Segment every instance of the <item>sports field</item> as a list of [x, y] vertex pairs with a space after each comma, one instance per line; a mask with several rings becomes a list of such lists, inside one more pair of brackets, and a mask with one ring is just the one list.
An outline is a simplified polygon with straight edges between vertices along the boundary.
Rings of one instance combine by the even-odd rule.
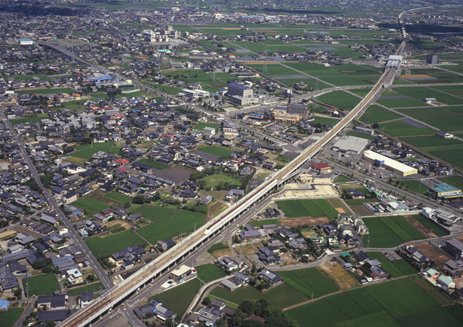
[[311, 298], [315, 298], [327, 294], [338, 291], [338, 287], [334, 284], [327, 278], [316, 268], [308, 268], [306, 269], [301, 269], [289, 271], [279, 271], [278, 274], [282, 277], [286, 284], [287, 284], [303, 294]]
[[171, 167], [170, 166], [165, 164], [154, 161], [149, 159], [144, 158], [139, 160], [136, 162], [142, 164], [161, 170]]
[[28, 284], [28, 292], [30, 298], [33, 295], [51, 295], [55, 293], [55, 291], [61, 291], [60, 286], [56, 277], [54, 273], [50, 273], [48, 274], [40, 275], [23, 279], [22, 282], [24, 291], [26, 288], [26, 284]]
[[214, 187], [215, 188], [220, 184], [218, 183], [223, 183], [221, 184], [227, 183], [233, 187], [234, 188], [238, 188], [242, 185], [241, 181], [237, 179], [232, 176], [223, 174], [213, 174], [200, 179], [206, 182], [206, 188]]
[[126, 231], [102, 238], [98, 236], [96, 236], [89, 238], [85, 241], [88, 246], [95, 256], [103, 258], [111, 256], [115, 252], [122, 250], [127, 247], [135, 244], [141, 246], [146, 246], [147, 244], [141, 237], [131, 230], [126, 230]]
[[400, 277], [406, 275], [414, 274], [418, 272], [416, 269], [403, 259], [393, 260], [391, 261], [386, 258], [382, 253], [378, 252], [366, 252], [372, 259], [376, 259], [380, 261], [382, 265], [381, 266], [393, 277]]
[[216, 135], [217, 134], [218, 134], [220, 129], [220, 125], [215, 123], [201, 123], [203, 122], [199, 123], [192, 129], [202, 131], [206, 127], [210, 127], [215, 128]]
[[219, 156], [220, 157], [224, 157], [228, 158], [234, 151], [229, 148], [220, 146], [209, 146], [205, 145], [203, 146], [199, 146], [197, 149], [204, 152]]
[[[389, 248], [397, 246], [408, 241], [424, 239], [427, 237], [418, 230], [402, 216], [393, 216], [391, 217], [386, 217], [364, 218], [363, 220], [368, 229], [370, 234], [363, 237], [363, 240], [365, 244], [372, 248]], [[369, 244], [367, 243], [369, 238]]]
[[[305, 326], [307, 321], [316, 326], [343, 326], [347, 327], [360, 326], [382, 326], [386, 327], [393, 326], [421, 326], [430, 327], [438, 325], [453, 326], [460, 326], [463, 320], [463, 310], [456, 306], [447, 306], [443, 308], [410, 278], [405, 278], [386, 282], [333, 295], [312, 303], [286, 311], [288, 315], [296, 320], [300, 326]], [[429, 321], [422, 319], [423, 316], [428, 317]]]
[[321, 199], [315, 199], [313, 200], [298, 200], [276, 201], [276, 203], [285, 214], [288, 218], [309, 217], [307, 216], [316, 217], [327, 217], [331, 219], [338, 217], [338, 213], [336, 210], [327, 200]]
[[195, 267], [198, 273], [198, 277], [206, 283], [207, 283], [213, 280], [226, 276], [226, 273], [219, 267], [215, 264], [205, 264], [207, 265], [203, 265]]
[[137, 209], [133, 211], [142, 213], [145, 210], [159, 210], [159, 212], [171, 213], [171, 217], [157, 213], [153, 213], [151, 216], [149, 215], [144, 216], [145, 218], [153, 221], [153, 222], [137, 230], [138, 233], [152, 244], [156, 244], [160, 240], [165, 240], [193, 230], [196, 225], [196, 230], [205, 223], [205, 215], [195, 212], [185, 211], [176, 209], [174, 215], [172, 215], [172, 210], [163, 210], [159, 207], [145, 205], [145, 208], [141, 209]]
[[87, 147], [84, 149], [71, 154], [72, 157], [75, 157], [89, 160], [93, 155], [99, 151], [108, 152], [111, 148], [113, 146], [113, 142], [105, 142], [103, 143], [92, 143], [92, 145]]
[[238, 304], [245, 300], [255, 300], [264, 299], [271, 305], [280, 308], [284, 308], [310, 299], [286, 284], [282, 284], [264, 293], [261, 292], [250, 286], [239, 288], [231, 292], [221, 287], [217, 287], [212, 290], [210, 294], [226, 301]]

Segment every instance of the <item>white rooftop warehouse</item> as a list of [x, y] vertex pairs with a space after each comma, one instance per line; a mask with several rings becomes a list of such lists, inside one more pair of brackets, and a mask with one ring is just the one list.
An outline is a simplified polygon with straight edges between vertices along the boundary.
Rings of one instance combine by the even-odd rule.
[[348, 138], [342, 138], [336, 141], [333, 146], [331, 150], [338, 151], [344, 153], [350, 153], [357, 154], [363, 151], [367, 145], [368, 145], [369, 141], [368, 139], [351, 136], [346, 137]]
[[418, 170], [414, 168], [401, 163], [397, 161], [370, 150], [364, 151], [364, 158], [372, 162], [377, 162], [380, 166], [384, 166], [398, 174], [402, 176], [406, 176], [416, 174], [418, 173]]

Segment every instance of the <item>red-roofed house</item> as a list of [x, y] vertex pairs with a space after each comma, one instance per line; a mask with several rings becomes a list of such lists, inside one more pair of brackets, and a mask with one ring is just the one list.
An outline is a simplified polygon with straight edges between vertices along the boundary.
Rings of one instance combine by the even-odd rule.
[[122, 164], [130, 163], [129, 162], [129, 160], [121, 158], [122, 159], [117, 159], [116, 162]]
[[319, 171], [320, 172], [330, 172], [332, 168], [330, 168], [332, 167], [323, 163], [318, 163], [313, 165], [312, 164], [311, 168]]

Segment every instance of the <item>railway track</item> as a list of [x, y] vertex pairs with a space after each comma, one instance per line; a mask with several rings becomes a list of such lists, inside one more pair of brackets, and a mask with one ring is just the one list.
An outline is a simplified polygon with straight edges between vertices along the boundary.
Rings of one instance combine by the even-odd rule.
[[[68, 318], [58, 325], [64, 327], [73, 327], [84, 326], [97, 318], [99, 314], [113, 307], [150, 280], [173, 265], [181, 258], [189, 253], [217, 232], [224, 226], [232, 221], [265, 196], [276, 186], [287, 180], [292, 173], [301, 167], [306, 161], [310, 159], [369, 105], [372, 100], [379, 94], [384, 84], [392, 82], [396, 70], [392, 68], [386, 68], [382, 76], [363, 100], [352, 110], [330, 131], [313, 145], [305, 150], [294, 160], [279, 171], [268, 177], [266, 181], [256, 189], [246, 195], [233, 206], [186, 238], [184, 241], [145, 266], [125, 281], [109, 290], [97, 300]], [[401, 54], [405, 46], [405, 41], [402, 41], [396, 54]]]

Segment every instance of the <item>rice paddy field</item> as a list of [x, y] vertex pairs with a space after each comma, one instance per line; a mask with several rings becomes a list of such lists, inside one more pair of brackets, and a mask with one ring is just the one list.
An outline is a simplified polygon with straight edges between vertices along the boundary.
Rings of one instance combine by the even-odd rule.
[[324, 94], [317, 97], [317, 100], [329, 106], [337, 108], [341, 110], [345, 110], [349, 111], [353, 109], [361, 100], [361, 99], [350, 94], [346, 93], [342, 91], [335, 91], [328, 93]]
[[338, 217], [338, 213], [336, 210], [327, 200], [321, 199], [315, 199], [313, 200], [298, 200], [276, 201], [276, 203], [285, 214], [288, 218], [309, 217], [327, 217], [331, 219]]
[[88, 246], [95, 256], [95, 257], [99, 258], [99, 257], [103, 258], [111, 256], [115, 252], [119, 251], [129, 246], [134, 245], [144, 246], [149, 245], [137, 234], [131, 230], [126, 230], [126, 231], [118, 233], [114, 235], [104, 237], [96, 236], [89, 238], [85, 241]]
[[404, 278], [348, 291], [330, 296], [314, 302], [286, 311], [288, 315], [296, 320], [302, 327], [308, 321], [317, 326], [340, 326], [344, 327], [359, 326], [425, 326], [433, 327], [436, 323], [447, 326], [460, 326], [463, 322], [463, 310], [457, 306], [447, 306], [443, 307], [411, 278]]
[[363, 237], [363, 241], [368, 247], [375, 248], [390, 248], [395, 247], [408, 241], [424, 239], [427, 237], [417, 229], [402, 216], [393, 216], [391, 217], [386, 217], [364, 218], [364, 222], [369, 230], [370, 234]]
[[379, 129], [384, 132], [392, 136], [415, 136], [432, 135], [436, 135], [436, 131], [433, 129], [425, 127], [421, 128], [415, 127], [403, 121], [395, 121], [383, 124], [380, 124]]
[[366, 252], [372, 259], [378, 259], [381, 263], [381, 267], [384, 268], [393, 278], [417, 273], [418, 271], [406, 261], [404, 259], [392, 260], [388, 260], [382, 253], [378, 252]]
[[360, 118], [360, 122], [361, 121], [367, 124], [370, 124], [377, 123], [401, 118], [404, 117], [393, 112], [378, 106], [374, 105], [371, 105]]

